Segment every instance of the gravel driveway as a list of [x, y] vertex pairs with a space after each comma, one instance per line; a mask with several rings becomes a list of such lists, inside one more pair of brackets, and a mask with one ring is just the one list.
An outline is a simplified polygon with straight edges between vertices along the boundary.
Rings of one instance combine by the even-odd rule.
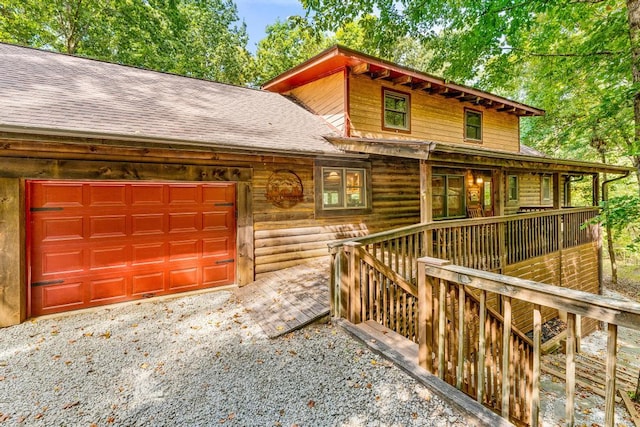
[[268, 339], [230, 292], [221, 291], [170, 299], [109, 307], [93, 312], [39, 320], [0, 330], [0, 425], [79, 425], [92, 426], [128, 425], [341, 426], [379, 426], [404, 425], [427, 426], [464, 426], [463, 421], [444, 403], [400, 370], [353, 339], [339, 328], [328, 325], [315, 325], [274, 340]]

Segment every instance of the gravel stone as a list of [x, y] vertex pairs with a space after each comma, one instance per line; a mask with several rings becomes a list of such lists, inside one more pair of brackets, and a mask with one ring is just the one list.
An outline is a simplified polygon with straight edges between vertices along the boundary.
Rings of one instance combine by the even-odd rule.
[[229, 291], [220, 291], [169, 299], [112, 306], [94, 311], [36, 320], [0, 330], [0, 425], [55, 426], [59, 425], [136, 426], [187, 425], [245, 426], [464, 426], [464, 421], [444, 402], [403, 372], [340, 329], [331, 325], [314, 325], [271, 341]]

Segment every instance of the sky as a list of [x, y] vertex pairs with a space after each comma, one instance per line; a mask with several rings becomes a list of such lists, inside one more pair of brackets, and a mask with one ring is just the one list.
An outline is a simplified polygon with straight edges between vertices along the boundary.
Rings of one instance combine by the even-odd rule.
[[245, 21], [249, 37], [248, 50], [255, 53], [257, 43], [265, 36], [265, 27], [273, 23], [279, 18], [282, 22], [288, 17], [294, 15], [304, 15], [304, 10], [298, 0], [277, 0], [273, 1], [265, 0], [236, 0], [239, 18]]

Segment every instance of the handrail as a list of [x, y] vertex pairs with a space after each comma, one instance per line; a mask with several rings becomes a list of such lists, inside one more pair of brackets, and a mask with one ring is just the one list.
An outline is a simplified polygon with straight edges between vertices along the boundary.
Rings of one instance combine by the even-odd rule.
[[565, 208], [553, 210], [548, 210], [536, 212], [519, 213], [517, 214], [487, 217], [458, 219], [452, 220], [441, 220], [415, 224], [403, 227], [370, 234], [365, 236], [339, 240], [328, 243], [329, 250], [333, 251], [348, 242], [357, 242], [364, 245], [378, 242], [384, 240], [405, 236], [413, 233], [432, 230], [443, 227], [451, 227], [465, 225], [469, 225], [492, 224], [517, 220], [532, 218], [552, 216], [560, 214], [566, 214], [584, 212], [590, 212], [601, 209], [597, 207], [577, 207], [575, 208]]

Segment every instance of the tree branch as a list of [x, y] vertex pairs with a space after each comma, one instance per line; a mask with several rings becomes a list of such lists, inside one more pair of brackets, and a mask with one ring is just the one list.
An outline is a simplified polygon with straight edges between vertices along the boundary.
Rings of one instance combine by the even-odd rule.
[[501, 49], [504, 51], [520, 52], [528, 56], [535, 57], [583, 57], [606, 56], [611, 56], [622, 55], [626, 53], [622, 51], [610, 51], [606, 50], [602, 51], [597, 51], [585, 53], [546, 53], [530, 52], [520, 49], [508, 47], [502, 47]]

